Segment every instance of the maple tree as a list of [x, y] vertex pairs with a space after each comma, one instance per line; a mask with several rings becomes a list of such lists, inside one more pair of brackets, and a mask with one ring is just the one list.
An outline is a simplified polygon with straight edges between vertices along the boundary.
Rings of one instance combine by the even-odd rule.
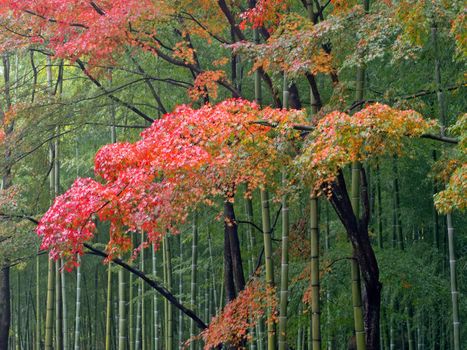
[[[82, 244], [91, 239], [97, 227], [92, 220], [94, 216], [111, 223], [111, 238], [106, 249], [112, 257], [117, 251], [127, 251], [130, 247], [129, 232], [145, 231], [150, 242], [159, 245], [160, 239], [167, 231], [177, 232], [176, 226], [184, 222], [188, 214], [200, 203], [211, 204], [213, 196], [233, 198], [239, 185], [247, 182], [250, 191], [265, 183], [284, 162], [287, 156], [281, 150], [279, 145], [271, 142], [271, 127], [258, 124], [258, 120], [280, 126], [280, 135], [289, 139], [288, 130], [294, 132], [289, 123], [303, 121], [303, 114], [299, 111], [290, 111], [267, 108], [261, 109], [254, 103], [232, 98], [214, 106], [206, 105], [197, 110], [187, 106], [181, 106], [157, 121], [141, 134], [141, 140], [135, 143], [118, 143], [105, 146], [95, 155], [95, 174], [103, 179], [104, 183], [89, 179], [78, 179], [68, 191], [57, 198], [51, 208], [42, 218], [37, 228], [38, 235], [43, 236], [42, 248], [50, 250], [53, 258], [67, 258], [73, 263], [79, 254], [83, 253]], [[246, 172], [235, 171], [239, 166]]]

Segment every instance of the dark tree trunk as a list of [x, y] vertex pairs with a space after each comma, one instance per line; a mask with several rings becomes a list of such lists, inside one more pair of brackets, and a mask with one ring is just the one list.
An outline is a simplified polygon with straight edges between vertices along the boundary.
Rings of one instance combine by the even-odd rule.
[[238, 226], [235, 218], [235, 214], [233, 204], [229, 201], [224, 202], [224, 227], [227, 237], [228, 235], [231, 256], [233, 275], [233, 279], [235, 284], [235, 288], [237, 293], [243, 290], [245, 286], [245, 279], [243, 269], [239, 239], [238, 234]]
[[362, 201], [364, 212], [361, 219], [357, 219], [354, 214], [349, 196], [347, 191], [343, 174], [340, 172], [334, 183], [331, 184], [331, 192], [330, 201], [345, 228], [353, 247], [354, 255], [358, 262], [363, 280], [363, 295], [364, 317], [366, 344], [367, 350], [380, 350], [380, 344], [379, 329], [380, 315], [381, 293], [382, 285], [379, 280], [379, 270], [377, 260], [372, 247], [368, 232], [368, 223], [370, 214], [366, 180], [366, 175], [362, 169]]
[[10, 326], [11, 317], [10, 296], [10, 266], [5, 266], [0, 269], [0, 349], [8, 349], [9, 332]]
[[289, 98], [290, 108], [295, 109], [301, 109], [302, 107], [301, 100], [300, 102], [299, 92], [297, 86], [293, 83], [292, 83], [289, 88]]
[[224, 223], [224, 283], [226, 303], [232, 300], [236, 297], [235, 287], [233, 277], [232, 259], [231, 255], [229, 235]]

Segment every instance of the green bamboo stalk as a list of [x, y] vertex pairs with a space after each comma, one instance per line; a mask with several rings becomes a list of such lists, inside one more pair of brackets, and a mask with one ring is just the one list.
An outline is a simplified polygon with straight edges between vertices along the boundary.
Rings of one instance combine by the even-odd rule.
[[[331, 332], [331, 313], [330, 309], [331, 301], [331, 288], [332, 284], [329, 275], [326, 291], [326, 308], [327, 318], [326, 322], [328, 331], [327, 338], [327, 350], [333, 350], [333, 339], [332, 341], [333, 336]], [[330, 249], [330, 224], [329, 209], [329, 205], [326, 205], [325, 209], [326, 217], [325, 243], [325, 250], [327, 254]], [[311, 349], [311, 347], [308, 348]]]
[[[63, 326], [63, 305], [62, 284], [60, 268], [60, 260], [57, 260], [55, 267], [55, 301], [56, 305], [55, 309], [56, 313], [56, 324], [55, 335], [56, 339], [55, 346], [61, 350], [64, 346], [64, 342], [63, 335], [64, 331]], [[59, 194], [60, 186], [60, 154], [59, 139], [60, 138], [56, 137], [53, 144], [54, 152], [54, 165], [53, 169], [54, 175], [54, 195], [56, 198]], [[59, 130], [57, 127], [56, 131], [56, 135], [59, 135]]]
[[319, 238], [318, 215], [318, 199], [312, 193], [310, 200], [310, 226], [311, 232], [311, 305], [312, 343], [312, 350], [319, 350], [321, 346], [320, 317], [320, 291], [319, 268]]
[[449, 254], [450, 272], [450, 281], [452, 302], [453, 326], [453, 340], [454, 350], [460, 350], [460, 331], [459, 308], [459, 304], [458, 300], [459, 296], [459, 293], [457, 285], [456, 266], [455, 250], [454, 235], [454, 229], [452, 223], [452, 217], [450, 212], [447, 215], [448, 241]]
[[[65, 272], [63, 268], [62, 267], [60, 275], [61, 279], [61, 289], [62, 289], [61, 293], [62, 297], [62, 319], [63, 341], [63, 350], [68, 350], [69, 346], [68, 347], [69, 342], [68, 337], [68, 332], [67, 311], [66, 290], [66, 283]], [[62, 264], [63, 266], [63, 260], [61, 260]]]
[[[191, 266], [192, 270], [191, 275], [191, 284], [190, 303], [191, 307], [196, 311], [197, 295], [197, 272], [198, 250], [198, 234], [197, 219], [196, 214], [194, 214], [192, 232], [193, 232], [192, 245], [192, 262]], [[190, 320], [190, 337], [193, 337], [195, 334], [195, 325], [193, 320]], [[190, 343], [190, 350], [196, 350], [198, 345], [194, 341]]]
[[[168, 328], [168, 302], [164, 298], [164, 342], [163, 340], [164, 345], [164, 349], [166, 349], [166, 345], [168, 342], [169, 335]], [[168, 281], [168, 275], [167, 277], [168, 272], [167, 265], [167, 253], [165, 247], [165, 237], [162, 241], [163, 264], [163, 280], [165, 285], [167, 285]]]
[[[432, 210], [433, 208], [433, 244], [435, 248], [439, 249], [440, 247], [440, 241], [439, 236], [440, 238], [439, 229], [439, 215], [434, 205], [433, 204]], [[436, 180], [433, 183], [433, 197], [438, 191], [438, 186]], [[437, 154], [436, 150], [433, 150], [432, 155], [433, 157], [433, 161], [436, 162], [437, 160]]]
[[36, 310], [35, 337], [35, 350], [40, 350], [41, 348], [41, 316], [40, 309], [41, 311], [40, 304], [40, 261], [39, 254], [37, 254], [36, 259], [36, 280], [35, 299], [36, 303], [35, 308], [36, 306]]
[[[270, 218], [269, 195], [267, 190], [263, 188], [260, 192], [261, 193], [262, 215], [262, 223], [264, 247], [264, 253], [266, 272], [266, 282], [269, 287], [274, 287], [274, 274], [272, 254], [272, 242], [271, 231]], [[268, 350], [275, 350], [276, 346], [275, 324], [272, 319], [272, 311], [268, 307], [267, 314], [267, 337], [268, 341], [267, 346]]]
[[[356, 260], [355, 253], [351, 263], [352, 287], [352, 300], [354, 312], [354, 324], [357, 350], [365, 350], [366, 348], [362, 303], [361, 290], [360, 271], [357, 259]], [[351, 194], [351, 202], [354, 215], [358, 221], [360, 217], [360, 192], [361, 188], [360, 183], [361, 163], [355, 161], [352, 165]], [[359, 101], [363, 100], [364, 92], [365, 66], [360, 64], [357, 68], [356, 89], [355, 100]], [[369, 0], [365, 0], [363, 1], [365, 12], [368, 13], [369, 9]]]
[[[452, 223], [452, 217], [450, 212], [446, 216], [448, 236], [448, 244], [450, 273], [451, 294], [452, 304], [453, 326], [453, 340], [454, 350], [460, 350], [460, 331], [459, 310], [457, 282], [454, 236], [454, 229]], [[446, 123], [447, 118], [446, 113], [446, 106], [444, 92], [442, 88], [440, 61], [438, 55], [437, 25], [433, 21], [431, 31], [432, 39], [434, 44], [435, 60], [435, 81], [437, 89], [437, 97], [440, 113], [440, 122], [443, 134], [447, 124]]]
[[54, 264], [52, 260], [49, 260], [48, 267], [47, 290], [46, 313], [45, 336], [45, 343], [44, 341], [45, 350], [53, 350], [53, 325], [54, 303], [53, 301], [54, 297]]
[[140, 350], [141, 348], [141, 310], [142, 292], [141, 283], [138, 283], [137, 307], [136, 314], [136, 320], [135, 341], [135, 350]]
[[393, 182], [394, 198], [393, 196], [394, 204], [394, 217], [395, 231], [397, 239], [397, 245], [400, 250], [404, 250], [404, 239], [401, 222], [400, 194], [398, 174], [397, 159], [398, 158], [394, 157], [392, 165], [393, 173]]
[[382, 204], [381, 183], [381, 177], [380, 172], [379, 161], [377, 161], [376, 166], [376, 188], [378, 205], [377, 208], [377, 215], [378, 237], [378, 247], [382, 250], [384, 246], [383, 243], [383, 233], [382, 212]]
[[[288, 297], [289, 293], [288, 288], [288, 267], [289, 259], [288, 254], [289, 220], [289, 209], [286, 195], [284, 195], [282, 199], [282, 236], [281, 269], [281, 282], [279, 320], [279, 333], [278, 340], [279, 350], [287, 350], [287, 315]], [[287, 79], [284, 72], [283, 85], [283, 108], [286, 109], [289, 95], [287, 84]], [[287, 183], [286, 175], [284, 172], [282, 175], [283, 186], [285, 187]]]
[[408, 350], [415, 350], [414, 347], [414, 340], [413, 335], [412, 322], [411, 324], [412, 318], [411, 311], [409, 307], [406, 307], [406, 320], [407, 334], [408, 346]]
[[424, 348], [424, 340], [423, 323], [422, 313], [420, 312], [418, 312], [417, 323], [417, 350], [423, 350]]
[[[179, 269], [180, 267], [179, 274], [179, 300], [182, 301], [183, 297], [183, 268], [182, 268], [184, 260], [183, 257], [183, 241], [180, 233], [179, 238], [179, 254], [180, 264]], [[183, 338], [184, 330], [183, 314], [180, 310], [179, 313], [178, 323], [179, 341], [179, 348], [182, 350], [184, 337]], [[215, 289], [215, 284], [213, 284], [213, 288]], [[215, 293], [216, 295], [216, 290]]]
[[[302, 344], [303, 328], [301, 322], [298, 325], [297, 329], [296, 344], [296, 349], [298, 350], [302, 350]], [[302, 304], [299, 304], [298, 310], [298, 314], [301, 319], [302, 313]]]
[[[449, 264], [450, 268], [450, 279], [453, 325], [453, 342], [454, 350], [460, 350], [460, 331], [459, 308], [458, 298], [459, 294], [457, 284], [455, 250], [454, 237], [454, 230], [452, 222], [452, 216], [450, 212], [446, 216], [446, 220], [448, 235]], [[438, 51], [437, 26], [435, 22], [432, 23], [431, 32], [432, 40], [434, 45], [435, 63], [435, 71], [434, 78], [437, 89], [437, 97], [440, 114], [441, 133], [444, 135], [444, 131], [447, 125], [446, 105], [444, 92], [442, 88], [441, 72], [441, 68]]]
[[212, 298], [210, 298], [210, 284], [209, 271], [209, 267], [208, 267], [205, 272], [205, 279], [204, 298], [204, 304], [205, 308], [204, 313], [204, 318], [207, 323], [209, 323], [210, 319], [210, 301], [212, 301]]
[[[363, 315], [361, 293], [360, 271], [358, 263], [355, 257], [351, 261], [352, 291], [352, 299], [354, 314], [354, 324], [357, 350], [362, 350], [366, 349], [365, 340], [365, 333], [363, 319]], [[361, 164], [355, 161], [352, 165], [352, 180], [351, 195], [352, 207], [356, 218], [360, 218], [360, 178]], [[361, 84], [363, 84], [362, 80]]]
[[15, 323], [15, 346], [16, 350], [20, 350], [21, 348], [20, 323], [21, 325], [21, 300], [20, 293], [21, 289], [20, 276], [19, 271], [16, 271], [17, 282], [16, 285], [16, 293], [15, 293], [17, 297], [16, 304], [16, 318], [14, 319]]
[[[133, 274], [129, 274], [129, 296], [128, 317], [129, 318], [128, 325], [128, 332], [129, 350], [134, 350], [135, 346], [134, 322], [134, 291], [133, 278]], [[131, 234], [132, 242], [134, 241], [134, 233]]]
[[105, 334], [105, 350], [110, 350], [111, 346], [111, 309], [112, 291], [111, 293], [112, 287], [112, 281], [111, 262], [109, 262], [107, 268], [107, 286], [106, 307], [106, 311]]
[[74, 350], [79, 350], [80, 348], [80, 343], [79, 339], [80, 335], [81, 310], [81, 259], [79, 255], [78, 254], [77, 260], [78, 258], [78, 264], [79, 264], [76, 271], [76, 293], [75, 316], [75, 323], [74, 344]]
[[126, 289], [124, 269], [119, 268], [118, 273], [118, 350], [125, 350], [127, 345], [127, 338], [126, 333], [127, 329], [126, 310], [125, 289]]
[[212, 285], [212, 290], [214, 301], [213, 299], [214, 304], [215, 314], [217, 314], [219, 310], [217, 291], [216, 284], [216, 278], [214, 266], [214, 261], [212, 249], [212, 242], [211, 233], [208, 225], [208, 240], [209, 262], [209, 267], [211, 275]]
[[[262, 106], [263, 99], [262, 92], [261, 75], [258, 69], [254, 73], [254, 84], [255, 100], [258, 105]], [[262, 318], [257, 322], [258, 328], [257, 332], [258, 334], [258, 340], [257, 344], [258, 350], [264, 350], [265, 346], [264, 341], [264, 329], [263, 320]], [[262, 206], [263, 238], [263, 242], [271, 240], [265, 238], [265, 233], [270, 236], [269, 228], [267, 231], [264, 230], [265, 223], [269, 227], [269, 204], [267, 204], [267, 210], [263, 208], [263, 203]], [[259, 30], [255, 29], [253, 33], [254, 37], [254, 41], [256, 44], [260, 44], [260, 39]], [[266, 270], [268, 270], [268, 265], [270, 270], [272, 267], [272, 261], [270, 265], [267, 262], [266, 254], [265, 259]], [[267, 195], [267, 192], [261, 191], [261, 201], [264, 196]], [[269, 332], [270, 327], [268, 321], [268, 340], [270, 336]], [[251, 220], [253, 216], [252, 205], [251, 208]], [[275, 341], [271, 345], [271, 346], [275, 347]], [[265, 215], [267, 211], [267, 219], [266, 219]], [[255, 266], [254, 260], [252, 266]], [[275, 330], [271, 328], [271, 332]], [[267, 276], [265, 281], [268, 281]], [[275, 334], [271, 334], [272, 337]], [[271, 270], [270, 273], [274, 271]], [[268, 350], [270, 345], [268, 345]], [[265, 248], [266, 251], [266, 245]]]
[[[252, 228], [250, 224], [248, 224], [246, 229], [248, 250], [250, 259], [248, 263], [249, 269], [249, 273], [251, 276], [254, 272], [253, 270], [255, 267], [255, 259], [256, 261], [254, 250], [255, 244], [255, 240]], [[251, 328], [250, 332], [252, 339], [250, 343], [250, 350], [256, 350], [259, 345], [260, 339], [260, 334], [259, 329], [261, 322], [256, 322], [256, 326]], [[244, 198], [245, 210], [245, 214], [248, 222], [252, 224], [254, 220], [253, 215], [253, 203], [251, 198]], [[245, 190], [248, 190], [247, 186]]]
[[394, 332], [395, 334], [394, 328], [394, 324], [393, 316], [391, 316], [390, 329], [390, 350], [395, 350], [395, 337]]
[[[249, 262], [249, 271], [250, 275], [255, 272], [253, 270], [255, 267], [255, 255], [254, 253], [255, 241], [253, 233], [252, 227], [249, 223], [246, 227], [247, 239], [249, 254], [250, 257]], [[253, 223], [253, 206], [252, 199], [250, 198], [246, 198], [244, 199], [245, 209], [245, 214], [248, 222]]]
[[[159, 325], [158, 321], [159, 319], [158, 300], [157, 295], [158, 294], [154, 293], [153, 298], [153, 311], [154, 325], [153, 323], [154, 330], [153, 328], [154, 336], [154, 350], [158, 350], [159, 348]], [[154, 244], [152, 246], [152, 272], [153, 278], [157, 279], [157, 261], [155, 248], [156, 248]]]
[[[46, 314], [45, 337], [45, 350], [52, 350], [53, 346], [53, 325], [54, 303], [54, 288], [55, 282], [54, 263], [49, 259], [48, 270], [47, 295], [46, 306]], [[52, 75], [51, 60], [48, 55], [46, 59], [47, 65], [46, 69], [48, 90], [50, 96], [52, 92]], [[49, 177], [50, 189], [50, 201], [52, 204], [52, 200], [55, 190], [55, 171], [50, 171]], [[49, 146], [49, 157], [51, 165], [54, 166], [54, 148], [52, 142]]]
[[[145, 293], [145, 286], [144, 282], [141, 278], [140, 280], [141, 292], [141, 348], [142, 350], [146, 350], [146, 322]], [[145, 268], [145, 258], [144, 249], [141, 249], [140, 256], [140, 270], [144, 272]], [[143, 244], [144, 240], [144, 233], [142, 230], [141, 235], [141, 244]]]
[[[166, 300], [166, 339], [165, 350], [172, 350], [173, 348], [174, 329], [173, 324], [173, 308], [171, 303]], [[170, 244], [168, 236], [164, 236], [163, 243], [163, 247], [165, 259], [165, 270], [166, 280], [165, 282], [168, 289], [171, 290], [172, 288], [172, 272], [171, 255]]]

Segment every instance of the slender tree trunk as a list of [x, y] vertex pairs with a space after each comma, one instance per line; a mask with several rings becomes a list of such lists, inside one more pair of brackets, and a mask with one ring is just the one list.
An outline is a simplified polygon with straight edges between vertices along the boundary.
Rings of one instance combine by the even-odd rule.
[[454, 235], [454, 229], [452, 224], [452, 220], [451, 213], [447, 213], [448, 239], [449, 252], [450, 272], [451, 289], [452, 303], [453, 327], [453, 340], [454, 350], [460, 350], [460, 329], [459, 308], [459, 304], [458, 300], [459, 296], [459, 293], [457, 285], [456, 266], [455, 250]]
[[[261, 189], [262, 219], [262, 223], [264, 246], [264, 253], [266, 272], [266, 282], [269, 287], [274, 287], [274, 275], [272, 251], [272, 243], [270, 218], [269, 195], [267, 189]], [[268, 346], [267, 344], [268, 350], [275, 350], [276, 346], [276, 330], [275, 324], [272, 319], [272, 311], [268, 308], [267, 312]]]
[[[198, 232], [197, 219], [196, 214], [194, 214], [193, 223], [193, 227], [192, 231], [193, 235], [192, 242], [192, 246], [191, 283], [190, 303], [192, 308], [196, 311], [197, 299], [197, 277], [198, 245]], [[193, 337], [195, 334], [195, 325], [193, 320], [190, 320], [190, 337]], [[190, 342], [190, 350], [196, 350], [198, 345], [194, 342]]]
[[[208, 243], [210, 271], [211, 275], [212, 285], [212, 290], [214, 301], [213, 299], [214, 305], [215, 313], [216, 315], [219, 311], [218, 298], [217, 293], [216, 282], [216, 278], [214, 266], [212, 243], [211, 233], [208, 226]], [[180, 253], [182, 260], [182, 250]], [[182, 248], [182, 244], [180, 244], [180, 249]], [[180, 295], [181, 293], [181, 287], [180, 289]]]
[[[354, 258], [352, 261], [352, 268], [354, 315], [356, 338], [358, 350], [368, 349], [375, 350], [379, 350], [379, 326], [381, 295], [381, 284], [379, 281], [379, 271], [377, 261], [368, 234], [368, 224], [370, 213], [368, 195], [368, 191], [365, 172], [360, 163], [356, 162], [352, 166], [352, 192], [351, 207], [353, 212], [352, 216], [356, 219], [351, 225], [355, 227], [349, 230], [350, 226], [348, 224], [347, 231], [353, 244]], [[357, 69], [356, 101], [360, 101], [364, 98], [364, 91], [365, 67], [361, 65]], [[364, 310], [361, 307], [360, 269], [362, 273], [364, 282]], [[360, 196], [365, 200], [364, 206], [365, 212], [363, 217], [360, 216]], [[364, 0], [363, 2], [365, 13], [369, 13], [369, 0]], [[342, 206], [343, 202], [338, 204], [332, 199], [334, 207]], [[339, 180], [341, 184], [345, 183], [341, 174]], [[365, 311], [362, 319], [362, 311]]]
[[107, 268], [107, 286], [106, 307], [106, 311], [105, 334], [105, 350], [110, 350], [111, 346], [111, 312], [112, 290], [112, 281], [111, 262], [109, 262]]
[[[131, 273], [129, 276], [129, 299], [128, 316], [129, 320], [128, 323], [128, 332], [129, 350], [134, 350], [135, 348], [135, 340], [134, 317], [134, 288], [133, 277]], [[131, 234], [132, 242], [134, 242], [134, 233]]]
[[[352, 300], [354, 312], [354, 324], [357, 350], [362, 350], [366, 349], [365, 335], [362, 305], [360, 271], [359, 264], [354, 250], [354, 257], [351, 261], [352, 289]], [[352, 166], [352, 207], [354, 214], [357, 219], [360, 217], [360, 180], [361, 164], [356, 162]], [[362, 75], [361, 79], [363, 79]]]
[[[166, 338], [167, 336], [165, 347], [166, 350], [172, 350], [173, 348], [174, 329], [173, 324], [173, 311], [172, 304], [166, 300]], [[173, 289], [172, 288], [172, 274], [171, 253], [169, 241], [168, 236], [164, 236], [163, 247], [165, 259], [166, 281], [166, 285], [169, 290]]]
[[126, 287], [124, 270], [121, 268], [119, 268], [118, 273], [118, 333], [118, 350], [125, 350], [127, 347], [127, 338], [126, 333], [127, 329], [126, 310], [126, 306], [125, 291]]
[[[153, 327], [154, 337], [153, 342], [154, 340], [153, 348], [154, 350], [158, 350], [159, 348], [159, 317], [158, 300], [157, 295], [158, 294], [154, 293], [153, 300], [153, 316], [154, 322]], [[155, 279], [157, 279], [157, 260], [155, 248], [156, 248], [154, 244], [152, 246], [152, 274]]]
[[[458, 298], [459, 294], [457, 287], [456, 265], [454, 237], [454, 230], [452, 222], [452, 216], [449, 212], [446, 217], [447, 224], [448, 238], [449, 263], [450, 269], [450, 278], [452, 302], [453, 328], [453, 340], [454, 350], [460, 350], [460, 331], [459, 308]], [[432, 40], [434, 45], [435, 61], [435, 73], [434, 77], [437, 90], [437, 98], [439, 107], [440, 115], [439, 117], [442, 130], [441, 131], [444, 136], [444, 131], [447, 125], [446, 105], [444, 92], [442, 88], [441, 71], [440, 61], [438, 55], [438, 51], [437, 28], [436, 23], [433, 22], [431, 30]]]
[[415, 350], [414, 345], [415, 347], [415, 344], [413, 336], [412, 321], [412, 317], [410, 307], [406, 307], [406, 320], [407, 334], [408, 346], [408, 350]]
[[55, 263], [55, 315], [56, 313], [55, 320], [55, 347], [59, 349], [63, 349], [63, 329], [62, 296], [61, 281], [60, 268], [60, 264], [58, 259]]
[[[40, 350], [41, 348], [41, 315], [40, 310], [41, 312], [40, 301], [40, 259], [39, 254], [37, 254], [36, 259], [36, 287], [35, 291], [36, 305], [36, 310], [35, 339], [35, 350]], [[80, 349], [75, 349], [78, 350]]]
[[[438, 250], [440, 247], [440, 242], [439, 225], [440, 227], [439, 220], [439, 215], [434, 205], [433, 206], [433, 244]], [[436, 179], [433, 183], [433, 197], [438, 191], [438, 185]], [[433, 150], [432, 154], [433, 158], [433, 161], [436, 162], [437, 160], [437, 154], [436, 150]]]
[[382, 250], [384, 246], [383, 243], [383, 233], [382, 212], [382, 203], [381, 182], [381, 177], [380, 170], [379, 161], [378, 159], [376, 166], [376, 192], [378, 205], [377, 206], [377, 215], [378, 237], [378, 247]]
[[[145, 283], [141, 278], [140, 282], [141, 288], [141, 349], [143, 350], [147, 350], [146, 345], [146, 318], [145, 295]], [[145, 268], [145, 258], [144, 249], [141, 249], [140, 256], [140, 270], [144, 272]], [[142, 230], [141, 235], [141, 244], [143, 244], [144, 240], [144, 233]], [[170, 284], [168, 287], [171, 288]]]
[[[180, 260], [179, 267], [179, 299], [182, 303], [183, 295], [183, 270], [182, 268], [184, 260], [183, 255], [183, 241], [180, 233], [179, 235], [179, 262]], [[183, 350], [184, 332], [183, 312], [179, 311], [178, 319], [179, 345], [180, 350]], [[215, 288], [215, 284], [213, 284], [213, 288]]]
[[[54, 265], [53, 261], [49, 260], [48, 271], [47, 293], [47, 297], [45, 335], [45, 350], [52, 350], [53, 346], [53, 325], [54, 303], [54, 286], [55, 282], [54, 279], [55, 275], [54, 270]], [[47, 76], [48, 90], [50, 96], [52, 93], [52, 75], [51, 60], [49, 56], [47, 56], [47, 65], [46, 70]], [[54, 194], [55, 188], [55, 172], [53, 168], [52, 168], [49, 175], [50, 187], [50, 193], [51, 203]], [[50, 144], [49, 152], [50, 163], [52, 167], [54, 166], [55, 152], [54, 148], [52, 144]]]
[[[288, 297], [289, 293], [288, 288], [288, 273], [289, 271], [288, 266], [289, 260], [288, 253], [289, 221], [289, 209], [286, 195], [284, 195], [282, 199], [282, 241], [281, 264], [281, 280], [279, 326], [279, 335], [278, 340], [279, 350], [287, 350], [287, 315]], [[284, 74], [283, 98], [284, 108], [287, 108], [288, 93], [287, 88], [287, 80]], [[287, 182], [286, 174], [282, 173], [284, 187]]]
[[20, 334], [21, 322], [21, 288], [20, 275], [17, 270], [16, 275], [16, 291], [14, 294], [16, 297], [16, 317], [14, 318], [15, 332], [14, 330], [15, 344], [15, 348], [16, 350], [20, 350], [21, 349], [21, 345], [22, 335]]
[[320, 350], [321, 348], [320, 316], [320, 295], [319, 262], [319, 238], [318, 215], [318, 198], [311, 193], [310, 203], [311, 249], [311, 313], [312, 311], [311, 317], [312, 331], [311, 333], [313, 350]]
[[48, 260], [48, 270], [47, 289], [46, 312], [45, 337], [45, 350], [53, 350], [53, 325], [54, 303], [53, 301], [54, 297], [54, 264], [52, 260]]
[[74, 343], [74, 350], [79, 350], [80, 348], [80, 334], [81, 312], [81, 260], [80, 256], [77, 257], [78, 261], [78, 265], [79, 264], [76, 271], [76, 293], [75, 316], [75, 322]]
[[400, 250], [404, 250], [404, 237], [402, 229], [401, 218], [400, 197], [399, 180], [397, 162], [397, 158], [395, 157], [392, 162], [393, 172], [393, 182], [394, 198], [393, 196], [394, 204], [394, 217], [395, 231], [397, 239], [397, 245]]

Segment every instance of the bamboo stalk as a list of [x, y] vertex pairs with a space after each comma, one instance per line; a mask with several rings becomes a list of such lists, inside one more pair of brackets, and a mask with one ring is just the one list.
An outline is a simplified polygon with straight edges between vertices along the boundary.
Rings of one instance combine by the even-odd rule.
[[36, 259], [36, 288], [35, 292], [36, 304], [36, 310], [35, 337], [35, 350], [40, 350], [41, 348], [41, 318], [40, 309], [41, 311], [40, 304], [40, 261], [39, 254], [37, 254]]
[[112, 291], [111, 293], [112, 287], [112, 281], [111, 262], [109, 262], [107, 268], [107, 286], [106, 307], [106, 311], [105, 334], [105, 350], [110, 350], [111, 346], [111, 305]]
[[[269, 195], [267, 190], [261, 188], [262, 218], [263, 237], [264, 245], [264, 253], [266, 272], [266, 282], [269, 287], [274, 287], [274, 273], [272, 255], [272, 246], [270, 218]], [[267, 337], [268, 341], [267, 346], [268, 350], [275, 350], [276, 346], [275, 324], [272, 319], [272, 311], [268, 307], [267, 314]]]
[[[171, 303], [167, 302], [166, 305], [166, 340], [165, 349], [169, 350], [173, 349], [174, 328], [173, 327], [173, 308]], [[167, 236], [164, 236], [163, 243], [163, 247], [165, 259], [166, 279], [166, 284], [168, 289], [171, 290], [172, 286], [172, 276], [171, 253], [169, 241]]]
[[[158, 300], [157, 295], [158, 294], [154, 293], [153, 298], [153, 316], [154, 320], [153, 327], [154, 337], [153, 342], [154, 342], [153, 346], [154, 350], [158, 350], [159, 348], [159, 322], [158, 324], [159, 317]], [[152, 272], [153, 278], [157, 279], [157, 260], [156, 255], [155, 246], [153, 243], [152, 248]]]
[[[281, 275], [280, 298], [279, 305], [280, 303], [279, 318], [279, 333], [278, 340], [279, 350], [287, 350], [287, 311], [289, 291], [288, 290], [288, 276], [289, 270], [288, 266], [289, 260], [288, 253], [289, 245], [288, 241], [289, 235], [289, 209], [286, 195], [284, 195], [282, 199], [282, 230]], [[283, 86], [283, 109], [287, 108], [288, 95], [286, 75], [284, 73]], [[286, 187], [287, 181], [286, 175], [284, 172], [282, 175], [283, 186]]]
[[76, 293], [75, 316], [75, 323], [74, 344], [74, 350], [79, 350], [80, 348], [80, 332], [81, 310], [81, 259], [79, 255], [78, 254], [77, 260], [78, 258], [78, 264], [79, 264], [76, 271]]
[[[182, 301], [183, 297], [183, 275], [182, 271], [183, 271], [182, 267], [184, 259], [183, 258], [183, 241], [181, 235], [179, 235], [179, 256], [180, 260], [179, 267], [179, 300]], [[184, 328], [183, 315], [181, 311], [179, 311], [178, 325], [179, 337], [179, 346], [180, 350], [182, 350], [183, 346], [184, 335], [183, 328]], [[213, 284], [213, 288], [215, 289], [215, 284]]]
[[[197, 296], [197, 272], [198, 250], [198, 232], [197, 219], [196, 214], [194, 214], [192, 231], [193, 235], [192, 242], [192, 246], [191, 283], [190, 303], [193, 309], [196, 310]], [[195, 334], [195, 325], [193, 320], [190, 320], [190, 337], [193, 337]], [[194, 341], [190, 343], [190, 350], [196, 350], [198, 345]]]
[[[450, 280], [451, 294], [453, 325], [452, 331], [453, 335], [453, 342], [454, 350], [460, 350], [460, 331], [459, 308], [458, 298], [459, 294], [457, 284], [455, 250], [454, 237], [454, 228], [452, 222], [452, 215], [449, 211], [446, 216], [447, 231], [450, 273]], [[434, 46], [435, 60], [435, 82], [437, 89], [437, 97], [440, 113], [439, 117], [442, 130], [441, 131], [443, 136], [446, 125], [447, 118], [446, 113], [446, 106], [444, 92], [442, 88], [440, 61], [438, 55], [437, 27], [435, 22], [432, 23], [431, 33]]]

